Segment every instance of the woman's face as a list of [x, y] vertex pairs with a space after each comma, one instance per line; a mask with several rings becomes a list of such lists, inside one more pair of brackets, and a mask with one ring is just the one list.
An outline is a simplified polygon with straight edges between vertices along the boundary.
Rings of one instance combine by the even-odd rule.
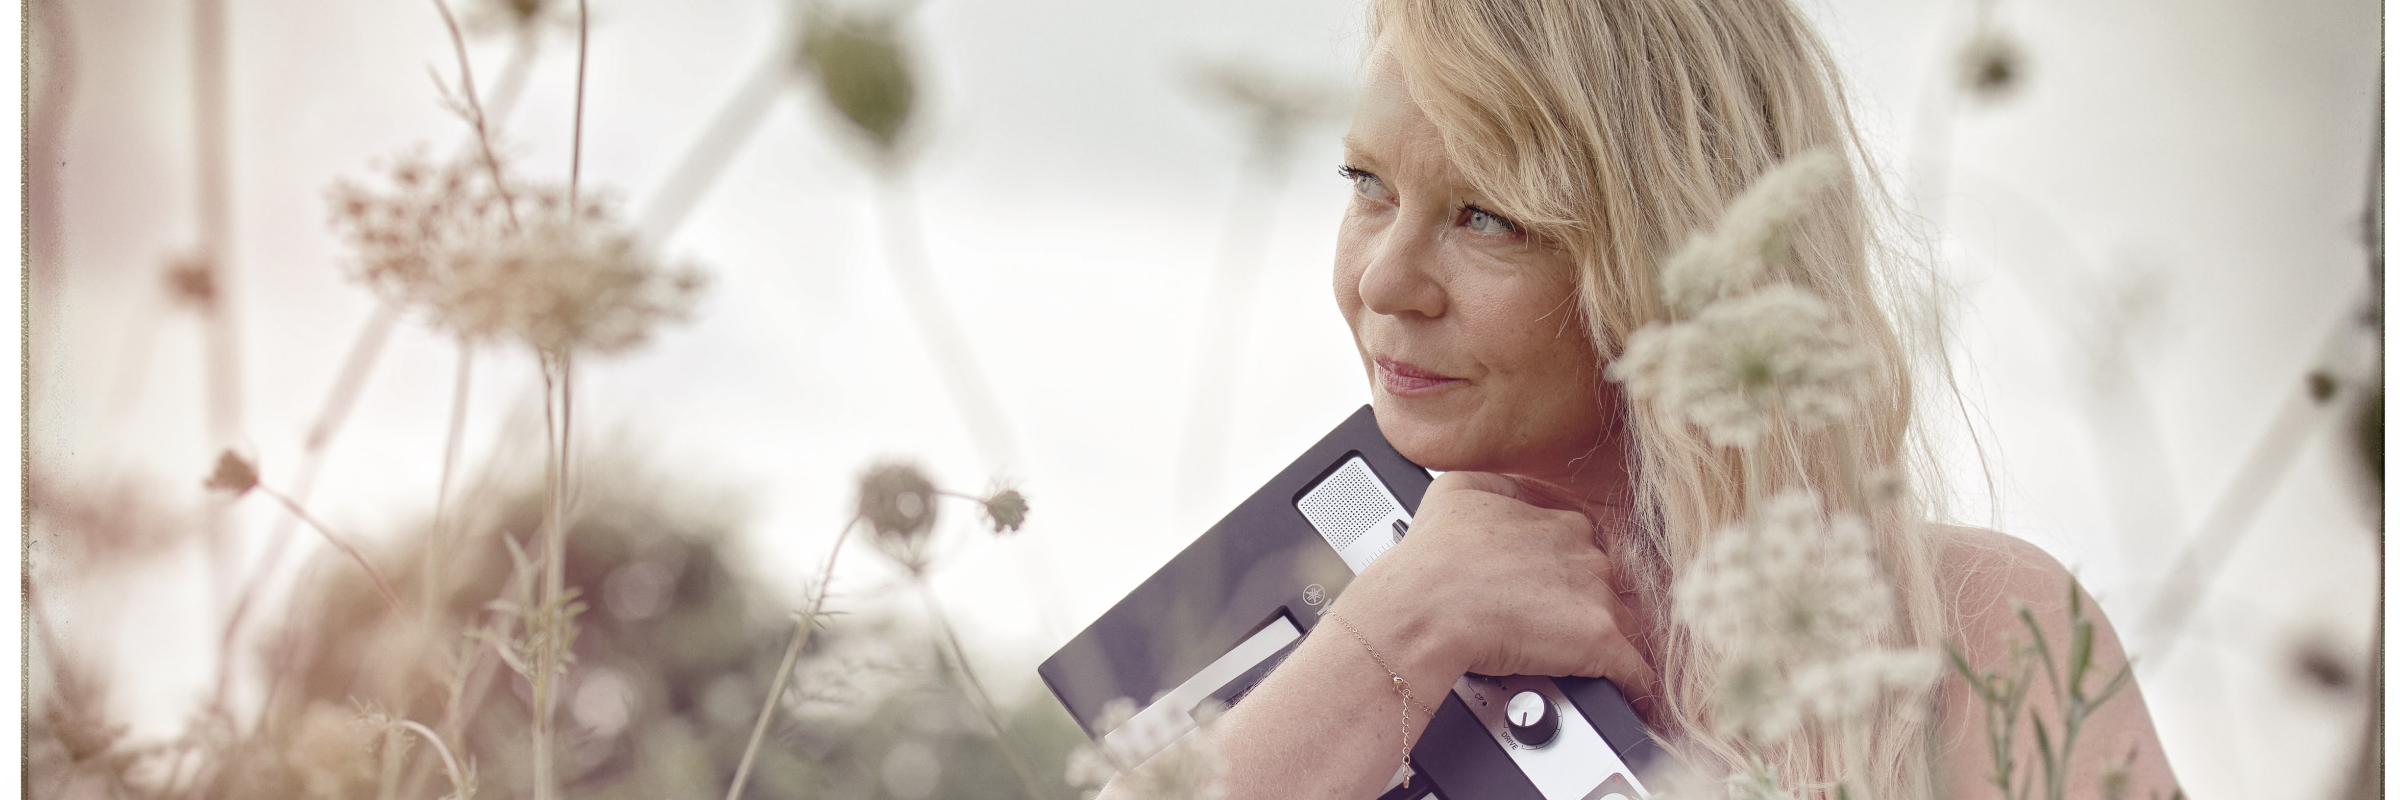
[[1333, 288], [1373, 386], [1373, 402], [1382, 432], [1409, 458], [1432, 469], [1500, 472], [1537, 478], [1568, 487], [1617, 472], [1618, 454], [1594, 457], [1608, 430], [1603, 394], [1595, 350], [1587, 339], [1575, 301], [1574, 266], [1562, 250], [1527, 237], [1512, 220], [1499, 216], [1452, 165], [1438, 131], [1415, 102], [1396, 63], [1387, 52], [1375, 54], [1344, 148], [1355, 192], [1339, 234]]

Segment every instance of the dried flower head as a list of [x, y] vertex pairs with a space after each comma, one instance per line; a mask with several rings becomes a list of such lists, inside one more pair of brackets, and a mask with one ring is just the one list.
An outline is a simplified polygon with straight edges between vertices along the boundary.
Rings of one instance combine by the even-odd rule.
[[577, 4], [560, 0], [481, 0], [466, 5], [461, 14], [464, 26], [474, 33], [522, 33], [541, 28], [563, 31], [573, 31], [576, 24]]
[[1662, 293], [1671, 311], [1686, 316], [1730, 294], [1747, 289], [1769, 274], [1768, 266], [1789, 256], [1788, 228], [1814, 206], [1819, 196], [1840, 182], [1846, 172], [1842, 161], [1833, 151], [1821, 149], [1794, 155], [1758, 176], [1728, 207], [1713, 229], [1693, 233], [1684, 246], [1665, 262], [1661, 270]]
[[1838, 721], [1856, 718], [1887, 692], [1919, 693], [1937, 676], [1940, 663], [1931, 652], [1871, 647], [1894, 624], [1893, 591], [1879, 568], [1865, 522], [1846, 514], [1827, 516], [1814, 492], [1788, 491], [1767, 500], [1748, 520], [1720, 529], [1686, 573], [1674, 583], [1674, 619], [1722, 659], [1724, 682], [1714, 713], [1720, 726], [1764, 745], [1779, 741], [1809, 718]]
[[477, 161], [462, 159], [439, 167], [410, 154], [393, 162], [388, 189], [372, 190], [344, 181], [331, 191], [333, 225], [349, 239], [357, 256], [352, 268], [359, 279], [391, 302], [423, 308], [436, 324], [467, 340], [514, 340], [545, 352], [616, 352], [641, 343], [659, 322], [685, 319], [704, 282], [695, 269], [659, 264], [599, 201], [570, 203], [566, 187], [506, 179], [506, 192]]
[[1814, 294], [1789, 284], [1778, 284], [1738, 297], [1716, 301], [1686, 321], [1649, 324], [1631, 336], [1623, 353], [1606, 368], [1608, 378], [1623, 382], [1635, 397], [1654, 402], [1668, 418], [1697, 424], [1718, 446], [1753, 447], [1762, 439], [1773, 416], [1806, 431], [1848, 418], [1864, 390], [1871, 363], [1865, 352], [1853, 344], [1848, 330]]
[[253, 463], [228, 449], [220, 454], [213, 471], [203, 484], [207, 489], [227, 492], [238, 498], [257, 486], [259, 482], [259, 474]]
[[1220, 101], [1246, 122], [1255, 144], [1270, 153], [1279, 153], [1289, 146], [1295, 134], [1304, 125], [1340, 114], [1342, 109], [1338, 90], [1328, 86], [1302, 81], [1264, 67], [1254, 58], [1222, 58], [1197, 63], [1190, 68], [1191, 81], [1205, 96]]
[[176, 304], [196, 309], [207, 310], [213, 308], [217, 300], [218, 288], [215, 273], [206, 259], [196, 255], [189, 255], [172, 259], [161, 277], [169, 297]]
[[627, 349], [645, 341], [656, 322], [685, 319], [703, 281], [696, 272], [685, 268], [663, 269], [643, 253], [629, 233], [596, 220], [582, 221], [550, 216], [528, 218], [524, 230], [462, 250], [454, 264], [453, 279], [438, 286], [444, 292], [433, 299], [441, 322], [469, 339], [516, 339], [544, 352], [585, 351], [607, 353]]
[[912, 571], [921, 570], [925, 564], [925, 543], [937, 518], [937, 488], [915, 464], [887, 460], [869, 467], [859, 478], [858, 514], [873, 530], [878, 548]]
[[1028, 504], [1023, 494], [1015, 488], [1006, 488], [981, 501], [984, 512], [995, 533], [1003, 533], [1021, 530], [1028, 511]]
[[899, 20], [893, 16], [832, 8], [827, 4], [813, 5], [801, 48], [802, 66], [819, 80], [825, 100], [880, 150], [893, 150], [914, 109], [915, 82], [906, 49], [899, 33]]
[[1971, 38], [1959, 53], [1959, 83], [1972, 98], [1986, 102], [2004, 100], [2022, 85], [2024, 56], [2014, 39], [1996, 31], [1986, 30]]

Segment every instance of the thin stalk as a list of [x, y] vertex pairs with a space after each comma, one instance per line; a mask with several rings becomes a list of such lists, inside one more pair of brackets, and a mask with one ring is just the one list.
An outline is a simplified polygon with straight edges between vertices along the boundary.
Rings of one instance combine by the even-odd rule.
[[416, 733], [429, 742], [439, 755], [450, 778], [454, 791], [453, 797], [459, 800], [467, 800], [471, 797], [472, 788], [466, 779], [458, 760], [444, 739], [428, 727], [411, 720], [401, 720], [398, 724], [402, 728]]
[[988, 693], [967, 660], [959, 639], [927, 582], [919, 574], [912, 572], [911, 579], [926, 605], [947, 650], [946, 657], [958, 672], [969, 703], [991, 728], [995, 744], [1025, 788], [1027, 798], [1041, 799], [1049, 796], [1035, 781], [1025, 759], [1017, 750]]
[[294, 499], [261, 482], [255, 489], [280, 503], [295, 517], [317, 532], [331, 544], [347, 556], [365, 572], [392, 612], [399, 613], [402, 607], [398, 597], [384, 577], [355, 547], [333, 532], [324, 524], [312, 516]]
[[515, 32], [515, 37], [509, 58], [496, 82], [487, 108], [497, 121], [505, 124], [529, 77], [531, 65], [535, 62], [539, 47], [539, 39], [532, 25], [520, 25]]
[[[195, 179], [195, 202], [199, 234], [195, 256], [212, 290], [201, 310], [203, 329], [203, 402], [211, 448], [231, 447], [240, 437], [242, 414], [240, 344], [233, 312], [232, 280], [226, 263], [232, 250], [232, 219], [226, 13], [223, 0], [194, 0], [192, 24]], [[228, 516], [229, 501], [211, 504], [204, 525], [212, 582], [212, 610], [231, 609], [241, 592], [238, 557]]]
[[1187, 404], [1181, 463], [1181, 504], [1186, 515], [1195, 511], [1212, 496], [1222, 469], [1229, 409], [1233, 403], [1233, 377], [1246, 340], [1255, 289], [1268, 250], [1283, 182], [1281, 151], [1272, 138], [1261, 136], [1245, 158], [1219, 240], [1216, 267], [1212, 274], [1209, 313], [1222, 315], [1223, 326], [1211, 326], [1216, 334], [1203, 336]]
[[559, 651], [572, 620], [563, 619], [565, 524], [563, 498], [566, 477], [565, 444], [570, 431], [571, 384], [565, 385], [571, 362], [568, 354], [560, 353], [544, 356], [545, 411], [547, 439], [547, 497], [541, 561], [543, 570], [537, 602], [537, 624], [555, 628], [536, 635], [534, 674], [530, 678], [533, 688], [533, 776], [536, 800], [552, 800], [558, 792], [554, 747], [555, 685], [564, 654]]
[[479, 99], [464, 40], [457, 23], [445, 0], [432, 0], [443, 20], [452, 43], [461, 76], [459, 82], [467, 105], [469, 122], [474, 131], [484, 160], [492, 178], [495, 192], [501, 197], [503, 206], [513, 227], [519, 224], [514, 208], [513, 197], [506, 187], [503, 172], [493, 147], [485, 113]]
[[578, 14], [578, 42], [570, 174], [570, 219], [577, 219], [581, 217], [573, 211], [578, 205], [580, 178], [580, 170], [585, 112], [585, 95], [589, 37], [588, 0], [577, 0]]
[[425, 629], [430, 632], [438, 618], [446, 593], [442, 580], [441, 568], [450, 538], [449, 525], [449, 507], [451, 491], [466, 420], [473, 362], [473, 345], [462, 337], [459, 346], [453, 394], [440, 477], [437, 486], [437, 501], [431, 537], [424, 548], [422, 586]]
[[968, 339], [942, 297], [930, 269], [917, 210], [906, 196], [897, 176], [886, 175], [880, 179], [878, 195], [883, 207], [886, 254], [895, 284], [943, 383], [986, 464], [997, 471], [1016, 463], [1016, 447], [1008, 422], [989, 383], [977, 363]]
[[666, 179], [662, 181], [640, 213], [638, 229], [652, 243], [665, 243], [683, 223], [727, 165], [756, 130], [781, 93], [791, 73], [793, 55], [789, 43], [779, 42], [729, 97], [678, 160]]
[[[2200, 606], [2205, 590], [2213, 585], [2266, 503], [2297, 461], [2307, 442], [2337, 415], [2345, 389], [2336, 388], [2336, 395], [2322, 402], [2313, 399], [2305, 382], [2295, 380], [2263, 433], [2253, 445], [2192, 536], [2164, 574], [2166, 581], [2150, 602], [2137, 629], [2145, 633], [2142, 662], [2147, 670], [2155, 670], [2175, 652], [2182, 632]], [[2310, 363], [2322, 365], [2332, 361], [2340, 346], [2358, 333], [2351, 321], [2345, 318], [2334, 326]]]
[[726, 800], [738, 800], [745, 786], [773, 714], [789, 681], [797, 660], [822, 612], [825, 600], [829, 593], [831, 575], [843, 545], [861, 519], [855, 515], [842, 529], [825, 561], [809, 600], [808, 610], [795, 620], [795, 633], [787, 648], [738, 765], [736, 774], [726, 796]]
[[[359, 333], [307, 435], [291, 497], [303, 507], [311, 500], [330, 445], [345, 422], [400, 317], [400, 309], [388, 304], [379, 304], [375, 313]], [[279, 520], [271, 532], [265, 549], [242, 581], [243, 588], [227, 618], [219, 639], [217, 697], [222, 706], [230, 690], [231, 664], [236, 640], [265, 580], [279, 564], [298, 520], [290, 516]]]
[[402, 749], [406, 742], [405, 731], [395, 726], [387, 726], [382, 732], [382, 741], [380, 751], [380, 765], [377, 795], [378, 800], [397, 800], [402, 777], [403, 755]]

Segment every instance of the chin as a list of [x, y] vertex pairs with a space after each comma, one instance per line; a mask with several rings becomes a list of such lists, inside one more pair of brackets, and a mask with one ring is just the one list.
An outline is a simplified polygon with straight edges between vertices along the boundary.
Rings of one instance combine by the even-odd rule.
[[1473, 429], [1470, 415], [1462, 413], [1446, 413], [1410, 399], [1394, 398], [1378, 392], [1373, 404], [1378, 426], [1384, 436], [1400, 454], [1422, 467], [1442, 471], [1491, 471], [1495, 465], [1493, 455], [1478, 446], [1482, 437]]

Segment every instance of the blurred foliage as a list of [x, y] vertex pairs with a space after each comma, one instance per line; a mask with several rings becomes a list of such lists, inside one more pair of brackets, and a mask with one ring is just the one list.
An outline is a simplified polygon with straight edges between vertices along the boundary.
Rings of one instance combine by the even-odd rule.
[[[531, 786], [529, 686], [492, 658], [489, 637], [474, 632], [495, 618], [485, 605], [501, 593], [511, 564], [503, 536], [529, 544], [542, 521], [539, 479], [484, 484], [462, 493], [456, 527], [430, 563], [445, 587], [424, 626], [428, 526], [419, 525], [378, 557], [405, 603], [395, 613], [347, 563], [322, 561], [297, 590], [281, 631], [268, 638], [269, 696], [256, 720], [195, 726], [178, 778], [143, 773], [149, 750], [122, 746], [123, 727], [104, 720], [98, 670], [45, 655], [52, 680], [28, 722], [28, 777], [34, 796], [349, 797], [441, 797], [451, 790], [436, 754], [423, 740], [371, 722], [379, 714], [418, 722], [460, 745], [459, 758], [472, 764], [479, 798], [515, 797]], [[744, 573], [721, 503], [598, 456], [587, 461], [567, 549], [566, 580], [589, 603], [561, 694], [560, 770], [568, 796], [580, 798], [718, 797], [726, 791], [790, 633], [789, 617], [762, 577]], [[941, 664], [931, 631], [896, 617], [839, 616], [809, 644], [745, 797], [882, 798], [1019, 798], [1023, 788]], [[1046, 694], [1020, 683], [1022, 703], [1006, 712], [1009, 730], [1059, 798], [1067, 753], [1085, 737]], [[875, 597], [837, 591], [837, 609], [873, 608]]]

